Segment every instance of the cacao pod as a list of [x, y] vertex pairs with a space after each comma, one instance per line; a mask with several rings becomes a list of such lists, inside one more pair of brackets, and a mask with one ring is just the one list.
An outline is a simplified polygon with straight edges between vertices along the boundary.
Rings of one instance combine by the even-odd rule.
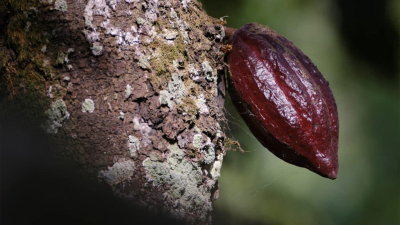
[[324, 177], [336, 179], [338, 170], [338, 113], [334, 97], [328, 83], [308, 57], [291, 42], [266, 26], [254, 23], [250, 23], [243, 26], [234, 33], [228, 41], [232, 48], [228, 55], [228, 62], [230, 70], [228, 89], [235, 106], [253, 134], [260, 142], [276, 156], [289, 163], [306, 168]]

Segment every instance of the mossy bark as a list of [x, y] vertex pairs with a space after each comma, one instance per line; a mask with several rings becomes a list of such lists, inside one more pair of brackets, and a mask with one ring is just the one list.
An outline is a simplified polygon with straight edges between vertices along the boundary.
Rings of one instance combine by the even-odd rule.
[[223, 54], [220, 50], [224, 35], [223, 26], [208, 16], [195, 0], [112, 0], [94, 0], [72, 1], [67, 0], [23, 1], [10, 0], [0, 7], [2, 17], [0, 70], [3, 75], [1, 79], [1, 100], [4, 105], [8, 102], [35, 96], [29, 100], [43, 117], [42, 128], [61, 145], [61, 153], [74, 160], [91, 174], [109, 184], [117, 195], [137, 205], [168, 213], [189, 223], [210, 224], [211, 220], [212, 201], [218, 197], [218, 179], [224, 153], [224, 134], [219, 124], [224, 118], [222, 113], [224, 92], [221, 77], [223, 73]]

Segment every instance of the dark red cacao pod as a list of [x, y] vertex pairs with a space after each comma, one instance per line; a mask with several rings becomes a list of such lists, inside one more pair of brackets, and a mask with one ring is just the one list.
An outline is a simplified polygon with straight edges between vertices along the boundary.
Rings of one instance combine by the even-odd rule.
[[232, 35], [228, 42], [233, 47], [228, 56], [230, 72], [228, 88], [234, 104], [242, 117], [255, 137], [267, 148], [278, 157], [289, 163], [306, 168], [324, 177], [336, 179], [338, 171], [338, 113], [334, 97], [328, 83], [308, 57], [296, 47], [293, 43], [266, 26], [254, 23], [250, 23], [243, 26]]

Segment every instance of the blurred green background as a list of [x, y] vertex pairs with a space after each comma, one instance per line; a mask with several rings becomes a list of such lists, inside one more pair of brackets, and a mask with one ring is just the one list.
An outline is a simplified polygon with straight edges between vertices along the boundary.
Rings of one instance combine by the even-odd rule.
[[226, 154], [221, 172], [219, 198], [214, 204], [214, 224], [375, 224], [400, 224], [400, 115], [399, 66], [400, 1], [396, 0], [379, 1], [313, 0], [201, 0], [203, 6], [210, 15], [217, 18], [227, 16], [228, 26], [238, 28], [246, 23], [255, 22], [267, 25], [295, 43], [301, 50], [311, 58], [328, 81], [337, 101], [340, 125], [339, 154], [340, 165], [338, 178], [333, 181], [319, 176], [307, 170], [287, 164], [270, 153], [253, 137], [228, 98], [226, 104], [230, 130], [227, 135], [240, 142], [243, 149], [250, 152], [244, 153], [231, 151]]

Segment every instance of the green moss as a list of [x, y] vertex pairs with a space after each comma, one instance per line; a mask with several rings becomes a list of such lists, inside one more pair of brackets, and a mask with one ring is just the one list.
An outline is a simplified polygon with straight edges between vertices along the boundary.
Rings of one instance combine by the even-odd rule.
[[[188, 58], [188, 55], [186, 51], [187, 45], [184, 41], [182, 36], [179, 30], [175, 30], [178, 32], [178, 35], [171, 44], [167, 43], [164, 38], [157, 38], [148, 46], [154, 51], [149, 61], [149, 65], [143, 63], [143, 60], [139, 59], [139, 66], [145, 69], [148, 68], [152, 68], [154, 71], [154, 75], [149, 78], [152, 85], [156, 90], [161, 91], [167, 87], [167, 83], [171, 78], [171, 73], [176, 72], [175, 69], [172, 69], [173, 62], [183, 62], [183, 65], [178, 65], [181, 67], [186, 67]], [[159, 18], [156, 23], [155, 27], [157, 33], [163, 33], [162, 28], [167, 26], [163, 19]], [[188, 75], [187, 73], [183, 73], [183, 78], [186, 79]]]
[[174, 41], [174, 45], [172, 45], [172, 47], [169, 45], [165, 44], [164, 50], [166, 50], [166, 52], [163, 52], [168, 59], [172, 61], [171, 62], [176, 59], [188, 59], [187, 56], [186, 48], [187, 44], [185, 44], [183, 38], [181, 34], [179, 34], [179, 35]]
[[0, 57], [0, 71], [3, 71], [5, 69], [7, 61], [7, 57], [5, 55], [1, 54]]
[[36, 12], [35, 8], [40, 4], [37, 0], [9, 0], [6, 4], [8, 16], [8, 21], [5, 34], [8, 47], [12, 48], [17, 57], [17, 62], [8, 55], [4, 54], [2, 57], [2, 65], [0, 71], [3, 75], [0, 80], [1, 84], [1, 94], [10, 97], [8, 98], [13, 98], [23, 93], [29, 93], [33, 96], [37, 93], [44, 94], [44, 91], [40, 92], [40, 90], [44, 90], [44, 83], [40, 71], [38, 71], [35, 65], [35, 59], [41, 57], [40, 50], [38, 54], [39, 46], [43, 45], [45, 39], [36, 23], [30, 22], [36, 20]]
[[25, 1], [21, 0], [10, 0], [8, 7], [10, 9], [11, 13], [8, 26], [7, 27], [7, 35], [8, 33], [7, 41], [16, 51], [19, 61], [22, 62], [25, 60], [28, 60], [37, 54], [36, 52], [41, 48], [45, 42], [45, 38], [42, 32], [41, 33], [41, 28], [36, 25], [36, 23], [31, 23], [29, 22], [36, 19], [36, 11], [32, 11], [31, 8], [33, 9], [39, 5], [38, 1], [30, 0]]
[[67, 54], [66, 54], [63, 52], [58, 52], [57, 56], [55, 60], [55, 66], [59, 66], [63, 65], [66, 58]]
[[[44, 56], [43, 52], [40, 51], [45, 42], [45, 38], [41, 27], [35, 22], [37, 18], [37, 12], [35, 8], [40, 4], [38, 0], [9, 0], [6, 4], [8, 11], [8, 23], [6, 29], [6, 40], [9, 47], [13, 49], [17, 57], [17, 62], [7, 56], [2, 56], [2, 67], [0, 70], [4, 75], [1, 80], [2, 94], [12, 98], [21, 93], [21, 90], [24, 92], [45, 94], [45, 74], [41, 61], [43, 61]], [[22, 89], [20, 87], [21, 83], [25, 87]]]
[[51, 77], [51, 73], [55, 73], [55, 68], [49, 65], [49, 61], [41, 57], [38, 57], [34, 59], [33, 62], [35, 65], [35, 69], [46, 79], [50, 79]]
[[153, 60], [151, 62], [152, 68], [155, 68], [156, 72], [160, 75], [164, 75], [164, 73], [168, 71], [168, 65], [172, 65], [174, 60], [183, 60], [184, 66], [186, 65], [185, 58], [187, 61], [187, 55], [186, 48], [187, 44], [185, 44], [183, 39], [180, 34], [174, 41], [174, 44], [168, 44], [163, 41], [165, 40], [159, 40], [157, 39], [149, 46], [155, 50], [155, 52], [152, 57]]
[[184, 112], [190, 114], [188, 115], [196, 116], [197, 114], [197, 108], [196, 103], [194, 99], [190, 97], [185, 97], [182, 102], [181, 104], [177, 105], [177, 107], [176, 107], [180, 112]]
[[41, 2], [47, 5], [54, 3], [53, 2], [53, 0], [40, 0]]

